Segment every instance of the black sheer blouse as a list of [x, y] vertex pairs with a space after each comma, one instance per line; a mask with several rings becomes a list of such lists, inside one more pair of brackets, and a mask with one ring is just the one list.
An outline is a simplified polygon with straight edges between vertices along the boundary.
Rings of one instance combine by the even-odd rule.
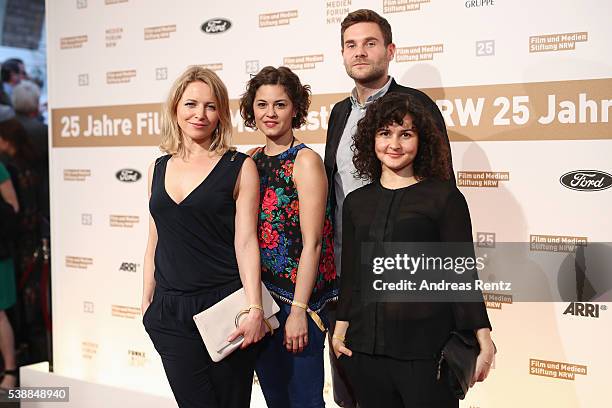
[[394, 190], [384, 188], [378, 181], [358, 189], [346, 196], [343, 210], [343, 236], [341, 285], [337, 313], [337, 320], [350, 322], [346, 337], [347, 347], [352, 350], [374, 355], [382, 355], [402, 359], [425, 359], [436, 358], [452, 330], [471, 330], [491, 327], [484, 303], [404, 302], [366, 303], [361, 296], [360, 265], [362, 242], [472, 242], [471, 220], [465, 198], [454, 185], [431, 179], [426, 179], [411, 186]]

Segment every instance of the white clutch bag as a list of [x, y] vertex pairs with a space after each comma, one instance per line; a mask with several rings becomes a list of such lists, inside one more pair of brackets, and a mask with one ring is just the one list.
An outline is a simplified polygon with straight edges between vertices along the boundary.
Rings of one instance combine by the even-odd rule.
[[[207, 309], [193, 316], [196, 325], [212, 360], [218, 362], [240, 347], [244, 339], [241, 335], [232, 342], [226, 341], [230, 334], [238, 327], [240, 317], [247, 314], [242, 312], [248, 307], [249, 304], [243, 287]], [[266, 287], [262, 284], [262, 304], [264, 311], [264, 318], [268, 323], [268, 330], [278, 328], [280, 324], [275, 315], [280, 309], [270, 294]]]

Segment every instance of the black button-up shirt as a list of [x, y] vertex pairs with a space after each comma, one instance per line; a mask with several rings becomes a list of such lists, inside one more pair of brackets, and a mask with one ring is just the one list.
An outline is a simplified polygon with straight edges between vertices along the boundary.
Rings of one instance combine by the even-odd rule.
[[452, 184], [431, 179], [427, 179], [408, 187], [392, 190], [384, 188], [378, 181], [356, 190], [346, 197], [343, 210], [343, 241], [341, 287], [336, 320], [349, 322], [346, 338], [347, 347], [352, 350], [375, 355], [383, 355], [403, 359], [428, 359], [437, 356], [452, 330], [472, 330], [491, 327], [484, 302], [366, 302], [361, 295], [360, 260], [362, 242], [472, 242], [471, 220], [466, 201], [460, 191]]

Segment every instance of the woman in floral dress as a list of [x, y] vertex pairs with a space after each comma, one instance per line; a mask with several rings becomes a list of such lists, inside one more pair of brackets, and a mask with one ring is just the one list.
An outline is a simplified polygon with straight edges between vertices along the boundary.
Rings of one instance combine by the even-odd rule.
[[280, 301], [281, 310], [278, 315], [281, 326], [272, 337], [265, 339], [256, 370], [268, 407], [323, 407], [323, 353], [326, 325], [325, 304], [337, 297], [336, 280], [332, 240], [333, 234], [329, 208], [327, 204], [327, 181], [321, 157], [294, 137], [293, 131], [306, 122], [310, 100], [310, 87], [301, 84], [299, 78], [287, 67], [266, 67], [250, 80], [240, 102], [241, 114], [247, 126], [258, 129], [266, 136], [266, 145], [250, 151], [259, 171], [261, 206], [259, 220], [259, 236], [262, 271], [262, 280], [273, 296]]

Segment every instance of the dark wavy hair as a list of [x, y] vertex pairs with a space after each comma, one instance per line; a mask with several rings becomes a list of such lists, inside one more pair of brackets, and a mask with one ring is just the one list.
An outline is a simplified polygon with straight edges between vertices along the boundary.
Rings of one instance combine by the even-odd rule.
[[441, 180], [450, 180], [450, 151], [443, 133], [437, 126], [432, 115], [431, 109], [426, 108], [418, 98], [408, 94], [388, 93], [369, 106], [364, 117], [357, 123], [357, 130], [353, 138], [353, 160], [356, 170], [356, 174], [359, 178], [370, 181], [374, 181], [380, 178], [382, 169], [381, 164], [375, 153], [375, 135], [380, 129], [395, 123], [401, 125], [405, 116], [410, 114], [418, 136], [418, 147], [416, 156], [413, 162], [414, 175], [417, 179], [434, 178]]
[[16, 58], [12, 58], [5, 61], [1, 64], [1, 68], [0, 73], [2, 83], [3, 82], [9, 82], [12, 73], [19, 74], [21, 73], [23, 65], [24, 65], [23, 60]]
[[257, 89], [263, 85], [282, 85], [292, 103], [296, 113], [292, 120], [292, 128], [297, 129], [306, 123], [311, 93], [309, 85], [302, 85], [299, 77], [288, 68], [283, 66], [276, 68], [270, 66], [266, 66], [256, 75], [248, 81], [245, 93], [241, 96], [240, 103], [240, 112], [246, 126], [252, 128], [256, 128], [253, 106]]

